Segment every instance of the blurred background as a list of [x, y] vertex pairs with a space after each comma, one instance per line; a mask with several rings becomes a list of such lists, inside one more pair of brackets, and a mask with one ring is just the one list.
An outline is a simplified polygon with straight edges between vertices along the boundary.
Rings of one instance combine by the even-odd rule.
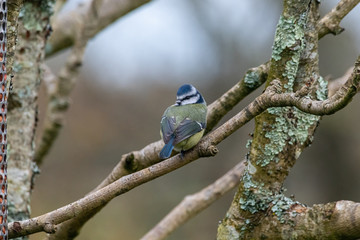
[[[154, 141], [159, 140], [159, 121], [165, 108], [174, 103], [177, 88], [184, 83], [191, 83], [199, 89], [209, 104], [240, 80], [248, 68], [258, 66], [270, 58], [275, 28], [282, 9], [281, 1], [239, 0], [154, 0], [122, 18], [98, 34], [88, 45], [80, 78], [72, 94], [72, 104], [66, 116], [66, 124], [49, 155], [45, 159], [35, 183], [32, 199], [32, 216], [37, 216], [79, 199], [101, 182], [118, 162], [122, 154], [139, 149]], [[247, 151], [245, 146], [253, 127], [253, 121], [220, 144], [217, 157], [199, 160], [171, 173], [136, 188], [117, 198], [86, 224], [77, 240], [108, 239], [138, 239], [148, 231], [188, 194], [195, 193], [216, 180], [244, 158]], [[360, 99], [358, 95], [349, 106], [334, 115], [324, 117], [317, 130], [313, 144], [303, 153], [293, 169], [286, 183], [287, 195], [294, 194], [297, 200], [308, 205], [339, 200], [360, 201], [360, 149], [360, 137], [358, 124], [360, 120]], [[338, 36], [327, 35], [320, 42], [320, 68], [322, 76], [340, 77], [355, 61], [360, 51], [360, 6], [357, 6], [342, 22], [345, 32]], [[218, 222], [224, 217], [234, 195], [233, 191], [178, 229], [169, 239], [215, 239]], [[68, 50], [48, 59], [49, 66], [56, 72], [64, 63]], [[227, 115], [224, 122], [243, 108], [262, 91], [263, 87], [249, 96]], [[336, 0], [322, 2], [321, 11], [323, 15], [336, 5]], [[40, 113], [44, 113], [46, 99], [43, 88], [39, 101]], [[69, 1], [63, 11], [71, 11], [80, 1]], [[42, 239], [43, 233], [31, 236], [31, 240]]]

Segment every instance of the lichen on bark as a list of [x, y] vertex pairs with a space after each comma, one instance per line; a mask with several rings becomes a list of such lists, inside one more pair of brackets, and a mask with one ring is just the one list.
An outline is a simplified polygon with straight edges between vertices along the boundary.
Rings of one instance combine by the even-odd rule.
[[[44, 60], [44, 51], [45, 43], [49, 33], [49, 22], [51, 11], [51, 1], [24, 1], [24, 6], [13, 4], [17, 7], [21, 7], [19, 18], [16, 50], [14, 55], [14, 63], [12, 69], [12, 73], [14, 74], [13, 89], [9, 97], [8, 114], [8, 121], [12, 123], [8, 125], [9, 157], [8, 171], [9, 187], [9, 221], [20, 220], [26, 219], [30, 217], [30, 197], [34, 176], [38, 171], [37, 165], [33, 162], [34, 154], [34, 139], [37, 122], [37, 102], [38, 92], [41, 76], [41, 66]], [[17, 22], [11, 22], [10, 26], [16, 28]], [[14, 28], [12, 31], [17, 32]]]
[[[265, 216], [272, 216], [272, 220], [276, 219], [279, 225], [287, 224], [290, 230], [292, 226], [292, 218], [296, 216], [297, 212], [293, 210], [294, 206], [303, 206], [298, 202], [283, 195], [283, 182], [303, 150], [312, 141], [314, 131], [320, 118], [317, 116], [305, 113], [294, 107], [274, 107], [267, 110], [255, 118], [255, 129], [253, 138], [251, 142], [247, 163], [241, 183], [232, 203], [225, 217], [218, 227], [218, 239], [252, 239], [255, 235], [256, 230], [262, 224], [266, 224]], [[318, 3], [314, 1], [307, 1], [285, 0], [283, 11], [278, 23], [274, 41], [271, 64], [266, 85], [267, 88], [274, 79], [280, 80], [283, 93], [296, 91], [309, 82], [313, 82], [316, 89], [308, 94], [308, 98], [323, 100], [326, 96], [326, 82], [319, 76], [318, 61], [316, 23], [319, 17], [318, 12]], [[232, 238], [237, 234], [238, 238]]]

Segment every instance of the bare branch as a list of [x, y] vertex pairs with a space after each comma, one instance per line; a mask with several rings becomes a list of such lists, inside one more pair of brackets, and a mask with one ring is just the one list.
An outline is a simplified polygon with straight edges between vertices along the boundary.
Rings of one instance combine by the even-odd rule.
[[[252, 237], [255, 239], [265, 238], [270, 239], [278, 239], [280, 234], [284, 237], [281, 233], [285, 233], [286, 236], [296, 236], [296, 239], [358, 239], [360, 235], [360, 203], [356, 203], [351, 201], [339, 201], [325, 204], [316, 204], [311, 207], [307, 207], [297, 204], [293, 204], [285, 214], [281, 217], [281, 221], [279, 221], [279, 217], [274, 214], [269, 214], [261, 220], [263, 222], [254, 228]], [[285, 224], [290, 220], [292, 224]]]
[[[340, 110], [346, 106], [352, 99], [355, 94], [359, 91], [360, 85], [360, 57], [359, 55], [356, 61], [355, 66], [350, 76], [343, 86], [331, 97], [323, 101], [314, 101], [308, 98], [303, 98], [297, 93], [286, 93], [277, 95], [273, 97], [270, 104], [279, 104], [279, 106], [292, 105], [305, 112], [310, 113], [316, 115], [329, 115], [334, 113]], [[309, 88], [307, 85], [303, 88]], [[303, 89], [298, 92], [304, 91]]]
[[55, 225], [74, 217], [78, 216], [82, 213], [106, 205], [111, 199], [132, 189], [142, 184], [179, 168], [201, 157], [205, 157], [214, 156], [218, 151], [215, 146], [221, 142], [245, 124], [268, 108], [270, 107], [295, 106], [308, 113], [319, 115], [332, 114], [341, 109], [349, 103], [359, 87], [360, 81], [360, 55], [355, 64], [354, 70], [352, 75], [340, 90], [331, 98], [323, 101], [312, 101], [302, 94], [310, 88], [301, 89], [298, 93], [277, 93], [281, 87], [279, 81], [273, 80], [271, 85], [266, 90], [266, 91], [236, 115], [218, 128], [204, 137], [197, 146], [187, 152], [182, 156], [180, 154], [137, 172], [123, 177], [118, 180], [99, 190], [90, 194], [83, 198], [66, 206], [51, 212], [35, 218], [19, 222], [14, 222], [9, 224], [9, 237], [16, 237], [44, 230], [44, 225], [50, 223]]
[[241, 81], [234, 86], [224, 94], [218, 99], [208, 106], [207, 127], [206, 132], [211, 131], [216, 124], [235, 106], [244, 98], [264, 83], [267, 79], [268, 73], [270, 66], [270, 62], [267, 62], [257, 67], [250, 68], [246, 73]]
[[[76, 35], [80, 26], [87, 24], [87, 18], [86, 14], [90, 5], [90, 1], [85, 1], [84, 3], [78, 6], [75, 10], [68, 12], [59, 14], [53, 23], [54, 32], [49, 40], [47, 48], [47, 56], [51, 55], [59, 51], [69, 47], [74, 44]], [[98, 15], [90, 20], [97, 22], [89, 38], [94, 36], [119, 18], [150, 1], [151, 0], [104, 0], [102, 4], [98, 8]]]
[[237, 186], [240, 180], [245, 167], [245, 161], [242, 161], [236, 165], [236, 166], [215, 182], [202, 190], [194, 194], [186, 196], [183, 201], [179, 204], [163, 219], [140, 240], [153, 240], [164, 239], [176, 229], [190, 219], [200, 212], [205, 209], [225, 194]]
[[80, 25], [77, 30], [75, 44], [73, 47], [65, 65], [59, 72], [58, 76], [54, 76], [48, 68], [45, 68], [44, 80], [47, 87], [49, 98], [49, 102], [47, 108], [44, 126], [44, 129], [41, 141], [35, 155], [35, 160], [37, 164], [41, 164], [43, 158], [48, 152], [55, 140], [64, 122], [64, 115], [70, 105], [69, 96], [76, 82], [83, 59], [83, 57], [88, 40], [92, 36], [94, 27], [97, 23], [97, 9], [103, 0], [92, 0], [88, 9], [89, 13], [85, 15], [84, 20], [86, 20], [86, 24]]
[[341, 0], [334, 8], [319, 21], [317, 25], [318, 29], [318, 37], [319, 39], [326, 35], [326, 34], [331, 33], [335, 35], [339, 34], [344, 31], [344, 28], [340, 27], [340, 23], [343, 18], [360, 2], [360, 0]]

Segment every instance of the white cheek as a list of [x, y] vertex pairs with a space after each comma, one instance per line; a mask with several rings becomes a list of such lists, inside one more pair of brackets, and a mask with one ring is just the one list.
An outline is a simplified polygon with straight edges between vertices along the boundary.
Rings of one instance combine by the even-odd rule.
[[193, 100], [194, 99], [187, 99], [182, 101], [181, 100], [181, 105], [185, 105], [194, 103]]

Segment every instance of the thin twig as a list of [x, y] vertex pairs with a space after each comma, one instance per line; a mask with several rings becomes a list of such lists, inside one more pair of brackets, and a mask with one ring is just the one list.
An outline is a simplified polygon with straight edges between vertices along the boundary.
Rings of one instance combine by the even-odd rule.
[[44, 157], [48, 152], [58, 135], [61, 128], [62, 128], [64, 120], [64, 115], [68, 108], [70, 103], [69, 95], [74, 87], [81, 67], [86, 46], [89, 39], [93, 33], [94, 26], [98, 20], [97, 15], [97, 9], [103, 0], [92, 0], [88, 10], [88, 14], [85, 15], [87, 20], [85, 25], [77, 25], [76, 40], [69, 56], [64, 66], [59, 72], [58, 76], [54, 76], [50, 71], [45, 69], [45, 79], [50, 79], [45, 81], [47, 87], [49, 98], [49, 102], [47, 108], [42, 137], [39, 146], [36, 151], [35, 158], [36, 163], [40, 165]]
[[360, 0], [341, 0], [332, 10], [321, 19], [317, 25], [318, 29], [318, 37], [319, 39], [326, 35], [326, 34], [331, 33], [335, 35], [337, 35], [344, 31], [344, 28], [340, 27], [340, 23], [343, 18], [360, 2]]

